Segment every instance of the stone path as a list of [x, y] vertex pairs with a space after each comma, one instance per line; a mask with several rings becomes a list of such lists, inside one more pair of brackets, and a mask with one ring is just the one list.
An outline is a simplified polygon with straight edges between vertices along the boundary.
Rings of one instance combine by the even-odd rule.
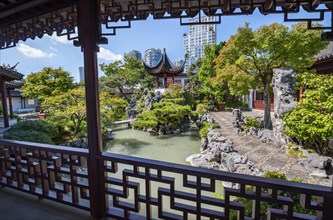
[[[231, 112], [211, 112], [210, 114], [214, 117], [216, 122], [221, 126], [220, 130], [223, 136], [229, 138], [233, 141], [235, 150], [249, 158], [249, 160], [256, 164], [256, 166], [264, 171], [278, 171], [284, 173], [289, 178], [287, 179], [299, 178], [303, 180], [303, 182], [314, 184], [326, 185], [330, 185], [330, 180], [321, 179], [310, 176], [306, 169], [298, 163], [298, 156], [293, 157], [288, 155], [281, 149], [276, 147], [271, 143], [262, 143], [258, 140], [256, 136], [249, 136], [243, 133], [237, 134], [232, 125], [232, 119], [233, 117]], [[243, 112], [243, 115], [246, 116], [258, 117], [263, 112], [257, 111], [253, 111], [251, 112]]]

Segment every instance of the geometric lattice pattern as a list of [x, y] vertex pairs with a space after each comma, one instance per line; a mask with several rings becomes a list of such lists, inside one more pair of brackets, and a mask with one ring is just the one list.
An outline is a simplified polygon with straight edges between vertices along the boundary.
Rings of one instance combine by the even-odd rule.
[[[182, 19], [192, 18], [202, 13], [208, 16], [216, 16], [221, 22], [221, 16], [240, 15], [251, 15], [257, 8], [263, 15], [272, 14], [283, 14], [285, 21], [299, 21], [308, 22], [308, 29], [321, 29], [326, 31], [329, 39], [333, 40], [333, 22], [329, 21], [333, 14], [333, 0], [135, 0], [93, 0], [98, 1], [99, 7], [99, 16], [101, 35], [115, 35], [117, 29], [127, 28], [131, 27], [131, 21], [140, 20], [146, 20], [150, 15], [155, 19], [160, 19], [181, 18], [181, 24], [189, 24], [182, 22]], [[77, 1], [63, 1], [56, 10], [50, 11], [44, 9], [44, 14], [39, 14], [33, 17], [27, 16], [27, 18], [11, 23], [9, 18], [8, 24], [0, 25], [0, 49], [3, 49], [15, 46], [20, 40], [24, 41], [29, 38], [33, 39], [37, 37], [41, 38], [45, 34], [51, 35], [54, 31], [59, 36], [66, 35], [68, 39], [77, 39], [75, 32], [79, 22], [77, 19], [78, 13]], [[303, 10], [307, 15], [299, 17], [292, 16]], [[322, 26], [313, 25], [318, 22], [322, 22]], [[8, 3], [11, 1], [4, 1]]]
[[6, 145], [0, 145], [0, 184], [6, 186], [33, 194], [42, 198], [46, 198], [87, 210], [90, 210], [88, 175], [86, 168], [87, 158], [88, 154], [87, 150], [73, 148], [39, 144], [23, 142], [24, 144], [4, 146]]
[[77, 25], [77, 14], [76, 7], [75, 5], [58, 11], [52, 11], [46, 15], [37, 17], [11, 25], [1, 27], [0, 32], [0, 48], [7, 48], [14, 47], [20, 40], [25, 41], [30, 38], [34, 39], [37, 37], [41, 38], [45, 34], [52, 35], [55, 31], [58, 36], [67, 36], [67, 39], [70, 40], [77, 39], [77, 34], [75, 33]]
[[192, 167], [125, 156], [103, 153], [105, 180], [105, 190], [108, 207], [107, 216], [118, 219], [235, 219], [330, 219], [322, 216], [324, 209], [332, 209], [332, 202], [333, 192], [331, 188], [327, 187], [296, 183], [284, 181], [229, 173]]
[[[102, 188], [97, 200], [102, 201], [103, 216], [115, 219], [215, 219], [332, 219], [333, 213], [333, 189], [329, 187], [297, 183], [238, 174], [169, 163], [121, 155], [117, 155], [103, 152], [102, 155], [96, 156], [101, 172], [99, 176], [105, 176], [100, 181]], [[89, 177], [86, 167], [88, 153], [87, 149], [81, 149], [7, 140], [0, 140], [0, 185], [9, 187], [58, 202], [91, 211]]]

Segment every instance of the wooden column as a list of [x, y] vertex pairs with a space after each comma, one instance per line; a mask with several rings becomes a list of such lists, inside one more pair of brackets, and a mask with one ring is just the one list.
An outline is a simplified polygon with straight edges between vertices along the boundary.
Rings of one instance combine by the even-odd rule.
[[7, 90], [8, 92], [9, 106], [10, 114], [10, 118], [13, 119], [14, 117], [13, 118], [13, 113], [12, 98], [11, 93], [9, 89]]
[[304, 87], [301, 86], [299, 90], [299, 100], [298, 100], [299, 102], [302, 98], [304, 91]]
[[175, 82], [174, 77], [174, 73], [172, 76], [172, 82], [174, 85]]
[[105, 211], [105, 196], [103, 192], [102, 178], [104, 178], [104, 174], [99, 165], [99, 161], [97, 157], [101, 154], [102, 150], [99, 101], [99, 90], [97, 60], [97, 54], [98, 48], [97, 44], [99, 39], [98, 7], [98, 1], [94, 0], [79, 0], [78, 15], [78, 26], [79, 42], [82, 48], [84, 59], [84, 75], [85, 83], [86, 103], [87, 119], [88, 141], [89, 156], [88, 161], [88, 170], [89, 180], [90, 196], [91, 214], [96, 219], [100, 219]]
[[7, 105], [7, 99], [6, 101], [7, 97], [6, 90], [6, 85], [4, 80], [1, 80], [0, 83], [1, 83], [0, 88], [1, 86], [2, 98], [2, 105], [4, 121], [4, 126], [5, 128], [9, 127], [9, 121]]

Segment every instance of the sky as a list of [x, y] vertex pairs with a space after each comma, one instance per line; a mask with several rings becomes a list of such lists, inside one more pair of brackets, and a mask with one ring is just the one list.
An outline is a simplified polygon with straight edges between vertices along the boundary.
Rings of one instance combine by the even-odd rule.
[[[117, 60], [122, 60], [124, 53], [133, 50], [139, 50], [144, 56], [144, 51], [150, 48], [154, 48], [161, 49], [165, 48], [168, 55], [172, 61], [180, 59], [184, 59], [183, 38], [183, 34], [188, 32], [189, 26], [180, 26], [180, 19], [153, 20], [150, 16], [146, 21], [132, 21], [131, 28], [125, 29], [118, 29], [115, 36], [108, 36], [108, 45], [100, 45], [100, 51], [98, 54], [98, 64], [104, 63], [108, 64]], [[19, 62], [16, 68], [18, 72], [27, 75], [31, 73], [38, 72], [44, 67], [49, 67], [56, 68], [61, 67], [72, 75], [75, 79], [75, 81], [79, 81], [79, 72], [78, 67], [83, 66], [83, 55], [80, 48], [73, 46], [73, 41], [68, 41], [65, 37], [49, 36], [45, 35], [43, 38], [30, 39], [25, 42], [21, 41], [15, 47], [3, 50], [0, 50], [0, 64], [8, 64], [12, 66]], [[256, 11], [253, 15], [235, 16], [225, 16], [221, 18], [221, 24], [217, 24], [217, 43], [228, 40], [231, 35], [235, 34], [239, 26], [243, 26], [245, 22], [249, 22], [251, 28], [255, 29], [263, 25], [268, 25], [275, 22], [289, 26], [294, 23], [287, 23], [283, 22], [283, 14], [262, 15]], [[329, 19], [327, 19], [322, 24], [329, 26]], [[103, 74], [100, 70], [99, 75]]]

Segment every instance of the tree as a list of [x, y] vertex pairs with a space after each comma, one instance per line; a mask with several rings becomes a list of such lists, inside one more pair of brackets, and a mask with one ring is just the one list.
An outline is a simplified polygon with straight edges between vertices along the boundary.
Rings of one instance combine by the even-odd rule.
[[100, 95], [101, 118], [102, 128], [104, 130], [109, 127], [116, 121], [122, 120], [126, 118], [126, 108], [129, 104], [124, 99], [117, 97], [111, 97], [110, 93], [105, 92], [101, 92]]
[[48, 97], [42, 102], [42, 107], [51, 115], [47, 117], [47, 121], [56, 124], [61, 127], [69, 130], [71, 138], [84, 137], [86, 136], [87, 129], [86, 124], [86, 107], [85, 92], [84, 87], [80, 87], [73, 89], [61, 94]]
[[144, 89], [142, 88], [151, 87], [154, 85], [154, 81], [153, 77], [148, 74], [145, 70], [141, 61], [135, 59], [131, 57], [125, 57], [124, 64], [120, 61], [116, 61], [107, 65], [108, 64], [101, 64], [100, 66], [102, 71], [104, 71], [105, 76], [101, 77], [100, 80], [101, 91], [104, 91], [114, 95], [114, 93], [118, 96], [124, 98], [128, 103], [130, 100], [129, 95], [125, 93], [129, 91], [135, 94], [139, 94]]
[[214, 106], [220, 102], [222, 102], [224, 92], [219, 83], [216, 76], [216, 72], [215, 65], [216, 65], [215, 60], [218, 54], [220, 49], [224, 46], [225, 42], [222, 42], [218, 45], [206, 45], [204, 49], [204, 56], [201, 61], [202, 62], [199, 70], [198, 71], [198, 79], [202, 84], [202, 85], [198, 90], [199, 94], [201, 94], [204, 98], [205, 102], [206, 102], [213, 105]]
[[292, 68], [297, 72], [301, 73], [314, 63], [316, 54], [325, 47], [327, 43], [320, 41], [321, 31], [308, 31], [305, 24], [299, 24], [293, 25], [291, 29], [280, 24], [274, 23], [270, 25], [261, 27], [254, 31], [250, 28], [248, 22], [243, 27], [239, 27], [236, 34], [232, 36], [221, 50], [219, 59], [223, 68], [230, 68], [249, 75], [263, 87], [264, 93], [265, 110], [264, 115], [264, 128], [272, 128], [272, 123], [270, 117], [270, 104], [271, 100], [270, 95], [273, 72], [273, 68]]
[[76, 87], [73, 77], [69, 73], [65, 71], [61, 68], [54, 69], [49, 67], [45, 67], [39, 72], [28, 75], [24, 82], [24, 84], [20, 90], [24, 97], [33, 98], [37, 98], [41, 101], [43, 101], [49, 97], [65, 93], [70, 90]]
[[[47, 118], [48, 122], [55, 124], [62, 129], [66, 129], [69, 133], [69, 139], [73, 139], [85, 137], [87, 136], [86, 108], [85, 87], [81, 86], [70, 90], [65, 93], [54, 96], [48, 98], [42, 103], [42, 107], [50, 114]], [[105, 127], [110, 127], [114, 121], [122, 119], [126, 116], [125, 111], [126, 106], [127, 108], [127, 103], [124, 99], [112, 97], [111, 95], [105, 92], [101, 92], [100, 97], [101, 120], [102, 128], [105, 132]]]
[[283, 119], [286, 125], [286, 129], [285, 132], [292, 138], [300, 142], [307, 147], [314, 148], [318, 153], [327, 155], [331, 153], [332, 155], [332, 149], [329, 149], [328, 144], [329, 138], [333, 137], [333, 75], [317, 75], [314, 73], [306, 73], [301, 76], [301, 86], [306, 89], [300, 101], [296, 107], [292, 112], [286, 114]]

